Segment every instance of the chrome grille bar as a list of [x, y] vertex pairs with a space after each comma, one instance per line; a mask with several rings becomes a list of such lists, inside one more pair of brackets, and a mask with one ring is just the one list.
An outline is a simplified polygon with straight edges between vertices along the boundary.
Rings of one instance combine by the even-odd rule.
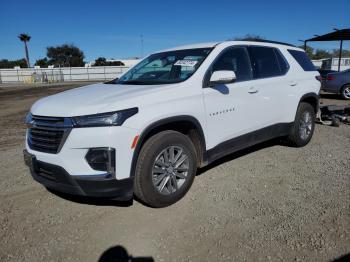
[[70, 119], [61, 117], [53, 117], [39, 116], [33, 115], [30, 122], [28, 123], [29, 127], [28, 132], [28, 144], [31, 149], [36, 151], [48, 153], [55, 154], [59, 153], [63, 145], [71, 130], [72, 125], [71, 124]]

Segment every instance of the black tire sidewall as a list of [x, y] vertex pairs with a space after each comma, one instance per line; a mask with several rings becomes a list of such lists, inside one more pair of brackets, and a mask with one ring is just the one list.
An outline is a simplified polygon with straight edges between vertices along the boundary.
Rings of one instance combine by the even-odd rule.
[[[313, 135], [315, 127], [315, 113], [314, 109], [310, 104], [302, 102], [303, 103], [300, 103], [297, 111], [291, 138], [292, 141], [296, 146], [301, 147], [307, 145], [310, 141]], [[309, 112], [311, 114], [312, 120], [312, 129], [307, 139], [302, 139], [300, 135], [299, 129], [300, 123], [302, 116], [305, 112]]]
[[[181, 199], [189, 190], [193, 182], [196, 172], [197, 165], [196, 164], [196, 156], [193, 144], [189, 138], [179, 132], [173, 131], [166, 131], [158, 134], [148, 140], [143, 147], [139, 156], [140, 161], [137, 162], [136, 174], [142, 196], [143, 196], [141, 200], [145, 201], [149, 205], [155, 207], [163, 207], [174, 203]], [[175, 192], [169, 195], [164, 195], [158, 192], [153, 184], [152, 177], [152, 171], [154, 162], [156, 158], [163, 150], [170, 146], [178, 146], [182, 148], [189, 159], [189, 171], [187, 175], [187, 178], [182, 186]]]

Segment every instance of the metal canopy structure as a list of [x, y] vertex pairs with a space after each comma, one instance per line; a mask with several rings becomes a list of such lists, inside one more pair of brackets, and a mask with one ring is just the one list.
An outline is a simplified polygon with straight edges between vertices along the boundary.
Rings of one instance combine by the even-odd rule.
[[322, 35], [315, 35], [315, 37], [303, 41], [304, 43], [304, 50], [306, 50], [307, 42], [311, 42], [330, 41], [340, 41], [339, 57], [338, 66], [338, 71], [340, 71], [340, 65], [342, 54], [343, 41], [348, 40], [350, 40], [350, 28], [346, 28], [348, 29], [334, 29], [334, 32], [332, 32]]

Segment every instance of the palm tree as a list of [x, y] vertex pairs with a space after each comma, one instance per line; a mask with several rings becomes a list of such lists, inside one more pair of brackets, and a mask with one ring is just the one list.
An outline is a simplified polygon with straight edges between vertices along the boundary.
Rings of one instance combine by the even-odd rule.
[[29, 42], [31, 38], [32, 37], [27, 34], [23, 34], [25, 33], [21, 34], [17, 37], [23, 42], [24, 42], [25, 48], [26, 59], [28, 68], [30, 68], [29, 53], [28, 51], [27, 42]]

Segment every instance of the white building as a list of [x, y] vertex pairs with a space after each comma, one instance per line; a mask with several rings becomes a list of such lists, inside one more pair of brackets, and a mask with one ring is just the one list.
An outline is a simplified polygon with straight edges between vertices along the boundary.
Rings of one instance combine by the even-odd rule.
[[[316, 68], [321, 69], [332, 70], [336, 70], [337, 72], [338, 68], [339, 58], [325, 58], [327, 59], [313, 60], [312, 61]], [[350, 68], [350, 57], [345, 57], [340, 59], [340, 71], [342, 71]]]

